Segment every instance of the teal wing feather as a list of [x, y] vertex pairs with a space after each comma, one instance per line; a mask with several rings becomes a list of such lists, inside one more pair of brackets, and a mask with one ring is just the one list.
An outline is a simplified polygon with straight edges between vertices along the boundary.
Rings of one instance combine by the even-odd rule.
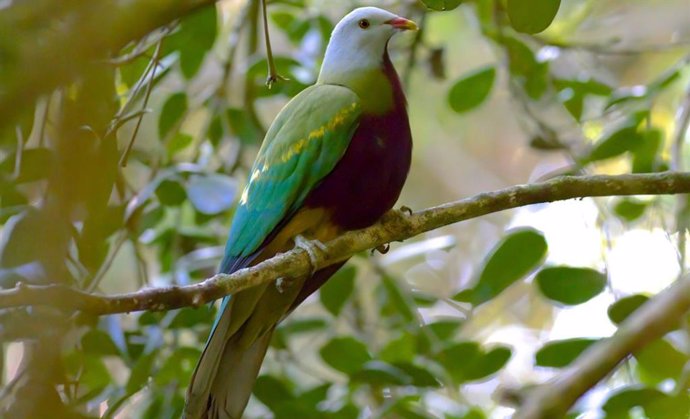
[[278, 224], [297, 210], [313, 187], [332, 170], [345, 152], [359, 121], [361, 110], [358, 96], [348, 88], [334, 85], [316, 85], [307, 88], [286, 105], [276, 118], [268, 132], [250, 174], [249, 182], [243, 193], [235, 214], [226, 249], [226, 265], [229, 260], [248, 256], [256, 251]]

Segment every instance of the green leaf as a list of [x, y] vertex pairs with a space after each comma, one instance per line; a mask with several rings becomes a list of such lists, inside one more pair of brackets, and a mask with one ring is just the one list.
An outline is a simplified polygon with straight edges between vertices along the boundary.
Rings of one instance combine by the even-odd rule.
[[649, 297], [640, 294], [636, 294], [619, 299], [608, 308], [607, 313], [610, 320], [615, 324], [620, 324], [632, 313], [649, 300]]
[[550, 299], [566, 305], [575, 305], [583, 303], [591, 299], [603, 291], [606, 285], [606, 276], [598, 271], [587, 268], [579, 268], [563, 266], [556, 267], [548, 267], [541, 270], [535, 277], [535, 282], [543, 295]]
[[653, 342], [634, 354], [634, 356], [638, 363], [638, 367], [645, 376], [649, 378], [652, 382], [657, 383], [669, 378], [676, 380], [681, 376], [685, 365], [688, 361], [689, 357], [680, 351], [668, 341], [664, 339], [658, 339]]
[[395, 313], [399, 314], [406, 323], [409, 323], [416, 320], [416, 308], [409, 297], [403, 289], [399, 285], [396, 280], [388, 275], [384, 275], [381, 282], [385, 291], [386, 300], [384, 304], [382, 304], [382, 310], [388, 308], [392, 308]]
[[270, 375], [260, 375], [257, 379], [253, 389], [253, 394], [266, 406], [274, 412], [280, 404], [296, 399], [294, 394], [284, 381]]
[[206, 175], [197, 175], [191, 176], [187, 184], [187, 193], [192, 204], [201, 214], [214, 215], [229, 209], [233, 205], [238, 188], [238, 183], [235, 179], [226, 175], [218, 174], [210, 174]]
[[182, 118], [186, 112], [188, 107], [187, 102], [187, 95], [183, 92], [178, 92], [167, 98], [162, 107], [162, 108], [158, 123], [158, 131], [160, 139], [165, 139], [173, 127], [174, 127], [180, 123]]
[[599, 340], [596, 339], [578, 338], [573, 339], [559, 340], [549, 342], [542, 347], [535, 355], [536, 365], [546, 367], [560, 368], [568, 365], [572, 362], [586, 349], [591, 345]]
[[615, 204], [614, 209], [615, 214], [623, 220], [629, 222], [635, 221], [643, 215], [647, 207], [647, 203], [638, 200], [633, 198], [622, 198]]
[[379, 353], [379, 358], [384, 361], [391, 363], [400, 362], [411, 362], [416, 354], [417, 344], [417, 340], [415, 336], [404, 331], [400, 336], [395, 339], [390, 340]]
[[602, 407], [602, 410], [607, 414], [607, 418], [629, 418], [628, 412], [633, 408], [639, 406], [644, 406], [652, 402], [661, 398], [667, 397], [664, 393], [656, 389], [635, 387], [630, 386], [614, 392], [608, 399]]
[[457, 332], [464, 322], [458, 319], [441, 319], [425, 325], [424, 327], [428, 328], [430, 332], [434, 334], [438, 339], [442, 341], [446, 341], [454, 337]]
[[391, 386], [408, 385], [412, 383], [412, 378], [402, 370], [386, 362], [376, 360], [372, 360], [364, 364], [361, 369], [354, 373], [351, 377], [353, 381], [364, 382], [371, 385], [382, 386]]
[[168, 156], [172, 157], [179, 152], [191, 145], [193, 141], [193, 137], [191, 135], [184, 133], [178, 133], [170, 139], [166, 145]]
[[606, 137], [595, 144], [586, 160], [588, 162], [592, 162], [607, 159], [618, 156], [626, 152], [635, 150], [643, 142], [643, 138], [635, 126], [626, 126]]
[[475, 381], [484, 379], [498, 372], [509, 360], [513, 352], [508, 347], [496, 347], [484, 354], [476, 361], [468, 364], [464, 374], [464, 380], [469, 381]]
[[482, 104], [488, 96], [494, 83], [496, 72], [494, 66], [488, 66], [476, 70], [456, 81], [449, 91], [448, 100], [451, 108], [458, 113], [463, 113], [471, 110]]
[[86, 386], [92, 390], [99, 390], [104, 388], [110, 384], [112, 378], [107, 368], [101, 359], [96, 356], [87, 356], [89, 355], [83, 357], [83, 362], [81, 372], [79, 376], [79, 383]]
[[[14, 182], [18, 184], [36, 181], [47, 178], [51, 172], [55, 159], [54, 152], [48, 148], [42, 147], [36, 147], [23, 150], [21, 156], [18, 175]], [[0, 163], [0, 173], [5, 173], [10, 174], [14, 172], [16, 165], [16, 153], [15, 153]]]
[[650, 129], [643, 133], [639, 144], [633, 151], [633, 158], [632, 171], [635, 173], [650, 173], [659, 170], [658, 158], [663, 142], [663, 132], [659, 129]]
[[166, 50], [177, 50], [180, 54], [180, 69], [185, 78], [190, 79], [197, 73], [207, 53], [212, 47], [216, 38], [217, 26], [217, 16], [216, 7], [212, 5], [201, 9], [182, 20], [179, 30], [167, 38], [164, 44]]
[[304, 319], [287, 320], [280, 325], [278, 329], [289, 335], [293, 335], [312, 332], [322, 330], [326, 328], [328, 324], [324, 319], [320, 318], [302, 318]]
[[547, 244], [542, 234], [534, 229], [522, 228], [510, 232], [492, 251], [486, 260], [477, 283], [471, 290], [467, 290], [456, 295], [453, 299], [478, 305], [490, 300], [514, 283], [527, 275], [543, 262], [547, 249]]
[[498, 40], [504, 45], [508, 56], [509, 70], [514, 79], [524, 90], [531, 99], [536, 100], [540, 98], [546, 91], [549, 85], [550, 78], [548, 61], [538, 62], [531, 48], [521, 41], [512, 37], [503, 37]]
[[428, 8], [437, 11], [447, 11], [452, 10], [458, 7], [464, 0], [421, 0]]
[[131, 369], [130, 375], [125, 387], [128, 394], [134, 394], [146, 384], [151, 376], [151, 371], [158, 352], [156, 350], [142, 356], [141, 355]]
[[201, 354], [201, 350], [193, 347], [180, 347], [175, 349], [156, 372], [153, 378], [156, 384], [162, 386], [174, 383], [186, 383], [190, 379], [196, 364]]
[[182, 329], [191, 328], [201, 324], [212, 324], [214, 317], [214, 311], [204, 306], [197, 308], [186, 307], [179, 310], [174, 316], [168, 327], [170, 329]]
[[541, 32], [549, 26], [555, 17], [560, 6], [560, 0], [507, 0], [507, 11], [512, 27], [519, 32], [532, 34]]
[[395, 362], [391, 364], [403, 371], [412, 378], [411, 386], [419, 387], [440, 387], [440, 383], [433, 374], [426, 369], [408, 362]]
[[82, 349], [84, 353], [97, 355], [101, 356], [106, 355], [119, 355], [119, 350], [109, 335], [104, 331], [96, 329], [92, 329], [83, 335], [81, 341]]
[[457, 383], [480, 380], [486, 378], [501, 369], [507, 362], [511, 355], [511, 350], [506, 347], [497, 347], [492, 349], [488, 352], [484, 352], [477, 342], [462, 342], [446, 348], [437, 355], [436, 359], [446, 370]]
[[177, 181], [166, 179], [161, 182], [156, 189], [155, 193], [162, 205], [169, 206], [179, 206], [184, 202], [187, 196], [184, 187]]
[[354, 282], [356, 274], [356, 268], [350, 264], [341, 269], [320, 288], [319, 293], [319, 297], [322, 305], [334, 316], [338, 316], [354, 290]]
[[360, 341], [352, 337], [343, 337], [339, 338], [334, 338], [321, 348], [320, 353], [323, 360], [331, 367], [346, 374], [352, 374], [361, 369], [364, 364], [372, 359], [365, 345]]
[[260, 129], [249, 116], [245, 110], [236, 108], [228, 108], [226, 113], [229, 123], [234, 135], [238, 137], [244, 144], [257, 144], [261, 142], [262, 136]]

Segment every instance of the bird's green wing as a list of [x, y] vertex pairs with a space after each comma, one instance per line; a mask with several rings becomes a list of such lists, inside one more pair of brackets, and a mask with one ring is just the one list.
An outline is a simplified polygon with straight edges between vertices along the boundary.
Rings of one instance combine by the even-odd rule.
[[335, 85], [315, 85], [306, 89], [290, 101], [278, 115], [269, 129], [250, 174], [249, 182], [242, 195], [233, 220], [221, 270], [226, 272], [230, 261], [249, 256], [255, 252], [281, 221], [295, 212], [318, 182], [331, 172], [346, 151], [359, 120], [361, 109], [358, 96], [348, 88]]

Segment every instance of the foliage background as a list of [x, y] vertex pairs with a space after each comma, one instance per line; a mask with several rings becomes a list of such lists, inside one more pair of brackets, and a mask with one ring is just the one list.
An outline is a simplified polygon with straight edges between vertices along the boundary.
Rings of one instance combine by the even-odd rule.
[[[685, 271], [686, 198], [586, 199], [519, 209], [464, 222], [400, 244], [385, 255], [359, 255], [278, 328], [246, 416], [355, 418], [359, 417], [452, 418], [509, 417], [519, 390], [552, 377], [585, 347], [612, 333], [622, 318]], [[111, 61], [86, 65], [79, 80], [39, 99], [35, 107], [17, 108], [18, 119], [4, 123], [0, 141], [0, 281], [7, 289], [19, 282], [68, 284], [109, 294], [151, 286], [188, 284], [212, 275], [219, 260], [235, 202], [268, 124], [288, 99], [315, 80], [331, 26], [357, 3], [348, 1], [275, 0], [268, 3], [270, 29], [279, 72], [291, 80], [265, 88], [266, 66], [258, 2], [225, 0], [152, 33], [141, 42], [110, 53]], [[684, 168], [689, 83], [690, 6], [683, 0], [563, 0], [550, 28], [536, 35], [514, 31], [547, 20], [552, 1], [443, 1], [371, 1], [421, 23], [422, 32], [397, 36], [390, 49], [406, 87], [415, 142], [413, 169], [400, 202], [412, 208], [422, 208], [509, 185], [544, 179], [560, 174], [645, 172]], [[68, 417], [179, 418], [189, 377], [216, 313], [214, 307], [89, 318], [40, 307], [0, 311], [4, 413], [13, 417]], [[592, 391], [574, 409], [571, 417], [686, 417], [688, 410], [690, 329], [681, 328], [636, 354]], [[56, 25], [79, 15], [79, 2], [44, 2], [22, 21], [29, 30], [49, 22]]]

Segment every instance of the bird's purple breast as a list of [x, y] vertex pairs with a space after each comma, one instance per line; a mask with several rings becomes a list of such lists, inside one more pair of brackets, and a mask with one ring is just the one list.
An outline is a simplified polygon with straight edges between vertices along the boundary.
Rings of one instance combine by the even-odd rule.
[[393, 95], [393, 109], [383, 114], [363, 114], [346, 152], [334, 169], [310, 194], [305, 202], [307, 207], [324, 207], [330, 210], [332, 214], [331, 220], [338, 226], [346, 230], [362, 228], [373, 224], [387, 211], [392, 208], [399, 196], [408, 173], [411, 161], [412, 141], [405, 98], [397, 75], [386, 53], [383, 70], [391, 84]]

